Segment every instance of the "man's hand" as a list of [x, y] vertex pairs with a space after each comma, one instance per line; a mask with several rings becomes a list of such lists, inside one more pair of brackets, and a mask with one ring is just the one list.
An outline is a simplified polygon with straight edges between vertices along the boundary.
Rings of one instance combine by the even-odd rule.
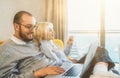
[[35, 78], [38, 78], [44, 76], [51, 75], [55, 75], [60, 74], [64, 72], [64, 69], [60, 67], [56, 66], [50, 66], [43, 68], [36, 71], [34, 73]]

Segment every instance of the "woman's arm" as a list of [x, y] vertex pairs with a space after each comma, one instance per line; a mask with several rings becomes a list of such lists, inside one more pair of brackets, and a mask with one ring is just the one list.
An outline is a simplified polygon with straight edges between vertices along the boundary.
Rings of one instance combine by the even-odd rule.
[[64, 52], [66, 55], [67, 57], [70, 53], [73, 42], [73, 36], [70, 36], [67, 42], [67, 45], [65, 47]]

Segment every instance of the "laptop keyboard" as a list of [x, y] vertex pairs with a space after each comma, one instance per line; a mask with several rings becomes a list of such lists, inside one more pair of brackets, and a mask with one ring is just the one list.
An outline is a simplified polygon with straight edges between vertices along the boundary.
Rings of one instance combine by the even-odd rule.
[[77, 76], [80, 72], [81, 71], [77, 69], [79, 69], [78, 66], [72, 66], [69, 70], [64, 73], [63, 76]]

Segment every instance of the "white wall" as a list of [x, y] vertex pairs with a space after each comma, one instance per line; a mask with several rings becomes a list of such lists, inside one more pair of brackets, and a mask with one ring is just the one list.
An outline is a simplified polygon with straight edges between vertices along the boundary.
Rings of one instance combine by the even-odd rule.
[[12, 21], [13, 23], [13, 18], [16, 12], [23, 10], [30, 12], [32, 15], [33, 13], [33, 17], [34, 15], [37, 21], [44, 21], [45, 11], [44, 9], [45, 5], [45, 0], [0, 0], [0, 40], [4, 40], [2, 41], [6, 40], [12, 36], [14, 32], [13, 28], [13, 24]]

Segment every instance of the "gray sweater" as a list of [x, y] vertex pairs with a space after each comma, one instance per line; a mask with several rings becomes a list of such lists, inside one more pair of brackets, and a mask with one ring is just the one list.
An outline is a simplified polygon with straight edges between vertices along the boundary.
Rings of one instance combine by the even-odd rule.
[[33, 74], [33, 70], [34, 71], [41, 68], [45, 67], [49, 65], [53, 65], [55, 63], [49, 59], [46, 58], [39, 50], [37, 46], [34, 45], [36, 44], [32, 42], [32, 41], [25, 44], [21, 44], [21, 45], [14, 42], [12, 42], [14, 41], [10, 39], [1, 46], [0, 47], [0, 78], [34, 78]]

